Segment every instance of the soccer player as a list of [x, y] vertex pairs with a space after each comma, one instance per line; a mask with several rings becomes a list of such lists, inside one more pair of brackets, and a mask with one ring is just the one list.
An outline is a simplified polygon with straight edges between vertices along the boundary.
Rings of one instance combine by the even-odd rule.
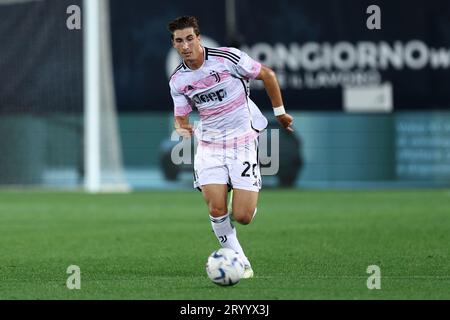
[[[222, 247], [230, 248], [238, 252], [245, 265], [244, 279], [253, 277], [253, 269], [238, 240], [236, 230], [231, 222], [227, 202], [228, 190], [232, 188], [232, 219], [245, 225], [251, 222], [256, 212], [258, 193], [261, 187], [261, 178], [257, 150], [259, 133], [267, 127], [267, 120], [256, 105], [249, 98], [249, 79], [262, 80], [273, 107], [274, 114], [283, 128], [292, 132], [293, 118], [285, 112], [280, 89], [276, 75], [271, 69], [252, 59], [245, 53], [235, 48], [226, 47], [216, 48], [207, 48], [202, 45], [199, 27], [197, 19], [191, 16], [184, 16], [176, 19], [168, 24], [173, 46], [183, 59], [172, 75], [169, 82], [171, 95], [174, 103], [175, 128], [182, 137], [190, 137], [195, 134], [198, 144], [194, 160], [194, 186], [200, 190], [208, 207], [212, 228]], [[199, 111], [200, 121], [195, 129], [189, 121], [189, 113], [195, 108]]]

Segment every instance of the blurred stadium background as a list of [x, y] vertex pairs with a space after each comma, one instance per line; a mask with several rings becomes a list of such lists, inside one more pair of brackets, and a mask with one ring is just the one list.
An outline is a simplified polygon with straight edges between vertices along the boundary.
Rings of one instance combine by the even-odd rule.
[[[77, 188], [84, 187], [91, 153], [98, 153], [99, 180], [103, 189], [113, 185], [138, 189], [191, 188], [191, 172], [167, 161], [167, 153], [175, 142], [170, 140], [172, 129], [172, 104], [168, 88], [168, 77], [179, 59], [171, 48], [166, 25], [168, 20], [183, 14], [198, 15], [205, 43], [212, 45], [232, 45], [240, 48], [278, 72], [287, 109], [295, 116], [296, 137], [282, 137], [280, 174], [276, 177], [265, 177], [265, 186], [320, 187], [445, 187], [450, 185], [450, 48], [450, 9], [447, 1], [412, 1], [405, 9], [404, 2], [378, 1], [382, 9], [382, 30], [369, 30], [366, 26], [368, 2], [298, 1], [262, 2], [260, 10], [254, 11], [249, 1], [222, 1], [220, 5], [203, 1], [188, 3], [175, 1], [169, 5], [142, 1], [99, 3], [100, 31], [99, 56], [94, 68], [87, 66], [83, 42], [88, 36], [86, 11], [82, 30], [69, 30], [65, 25], [71, 14], [66, 12], [70, 5], [84, 6], [81, 1], [3, 1], [0, 8], [2, 48], [0, 52], [2, 87], [0, 91], [1, 132], [0, 185], [19, 186]], [[92, 148], [84, 137], [89, 128], [84, 126], [87, 113], [82, 92], [99, 91], [100, 116], [97, 122], [100, 143]], [[251, 95], [272, 120], [270, 104], [263, 89], [255, 83]], [[398, 24], [403, 14], [415, 23]], [[97, 67], [101, 70], [98, 85], [93, 79]], [[267, 12], [275, 13], [268, 21]]]
[[[190, 165], [176, 166], [170, 160], [170, 153], [176, 141], [171, 141], [173, 109], [168, 86], [168, 77], [178, 61], [166, 29], [167, 22], [180, 15], [194, 15], [199, 18], [203, 40], [206, 45], [239, 47], [278, 73], [286, 107], [295, 118], [295, 135], [280, 132], [280, 169], [277, 175], [263, 177], [262, 204], [276, 211], [277, 188], [290, 188], [283, 209], [285, 214], [295, 214], [301, 199], [312, 205], [321, 201], [307, 190], [350, 190], [401, 189], [401, 201], [397, 203], [388, 192], [372, 200], [369, 191], [362, 196], [357, 210], [366, 211], [365, 204], [412, 205], [419, 225], [429, 209], [436, 214], [431, 231], [448, 238], [448, 212], [450, 177], [450, 4], [447, 0], [378, 1], [290, 0], [258, 2], [258, 11], [252, 1], [154, 1], [0, 0], [0, 185], [3, 191], [1, 216], [19, 224], [29, 220], [13, 220], [15, 211], [30, 215], [48, 200], [58, 222], [59, 212], [99, 214], [105, 222], [113, 207], [100, 208], [105, 198], [77, 200], [69, 195], [61, 196], [60, 191], [156, 191], [153, 201], [165, 200], [164, 192], [174, 190], [192, 192], [192, 174]], [[17, 234], [9, 234], [8, 224], [3, 224], [4, 237], [10, 241], [11, 248], [2, 256], [12, 264], [19, 264]], [[263, 88], [254, 83], [250, 94], [269, 119], [273, 119], [270, 104]], [[162, 210], [150, 200], [137, 197], [117, 208], [134, 211], [137, 201], [148, 201], [130, 221], [139, 221], [145, 211]], [[381, 30], [368, 30], [366, 8], [373, 3], [381, 7]], [[200, 197], [195, 194], [189, 211], [207, 230], [206, 211]], [[57, 191], [54, 199], [49, 192], [40, 201], [38, 195], [11, 193], [10, 189], [24, 191], [28, 188]], [[440, 252], [439, 276], [448, 282], [448, 253]], [[68, 25], [75, 25], [73, 4], [81, 9], [81, 29], [69, 29]], [[336, 214], [346, 214], [348, 201], [338, 201]], [[408, 194], [408, 189], [430, 189], [434, 196], [419, 192]], [[208, 239], [208, 250], [214, 249], [214, 239]], [[29, 200], [30, 207], [20, 209], [20, 204]], [[103, 203], [122, 199], [113, 196]], [[265, 295], [268, 299], [287, 296]], [[80, 209], [68, 208], [79, 202]], [[414, 235], [409, 233], [403, 237], [410, 240]], [[117, 212], [111, 215], [112, 221], [119, 216]], [[247, 291], [239, 297], [249, 298]], [[343, 197], [350, 201], [351, 193]], [[194, 210], [205, 210], [203, 215]], [[80, 221], [88, 216], [79, 215]], [[318, 252], [324, 248], [317, 244]]]

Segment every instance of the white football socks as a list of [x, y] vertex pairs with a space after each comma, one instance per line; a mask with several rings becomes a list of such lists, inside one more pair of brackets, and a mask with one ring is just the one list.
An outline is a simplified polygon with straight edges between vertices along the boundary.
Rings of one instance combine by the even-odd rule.
[[211, 224], [214, 232], [222, 247], [231, 249], [239, 253], [245, 265], [250, 265], [249, 261], [245, 255], [243, 250], [237, 238], [236, 229], [232, 226], [228, 212], [224, 215], [219, 217], [213, 217], [210, 215]]

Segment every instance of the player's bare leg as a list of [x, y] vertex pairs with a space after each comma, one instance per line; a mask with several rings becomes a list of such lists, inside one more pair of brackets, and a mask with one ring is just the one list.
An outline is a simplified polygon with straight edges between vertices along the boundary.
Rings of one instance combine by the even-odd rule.
[[209, 212], [212, 217], [219, 217], [227, 214], [227, 194], [228, 192], [227, 185], [223, 184], [210, 184], [202, 186], [202, 193], [206, 203], [208, 207]]
[[259, 193], [257, 192], [240, 189], [234, 189], [233, 192], [232, 205], [232, 209], [234, 220], [240, 223], [245, 225], [250, 223], [255, 215], [258, 198]]
[[202, 185], [202, 193], [209, 210], [212, 228], [222, 247], [230, 248], [239, 253], [245, 265], [250, 267], [250, 264], [237, 238], [236, 230], [231, 223], [228, 211], [227, 210], [227, 202], [228, 186], [219, 184]]
[[[256, 212], [256, 207], [259, 193], [257, 192], [240, 189], [233, 189], [232, 200], [232, 210], [234, 219], [238, 222], [242, 224], [249, 224], [252, 220]], [[253, 270], [249, 262], [245, 264], [244, 278], [253, 278]]]

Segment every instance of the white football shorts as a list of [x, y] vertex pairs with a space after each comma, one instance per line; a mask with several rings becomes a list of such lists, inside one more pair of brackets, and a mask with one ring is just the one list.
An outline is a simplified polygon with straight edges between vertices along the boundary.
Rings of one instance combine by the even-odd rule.
[[251, 141], [234, 147], [226, 147], [218, 145], [213, 146], [204, 144], [199, 142], [194, 160], [194, 188], [201, 189], [202, 186], [210, 184], [227, 184], [236, 189], [240, 189], [258, 192], [261, 188], [261, 176], [258, 158], [258, 140], [255, 139]]

